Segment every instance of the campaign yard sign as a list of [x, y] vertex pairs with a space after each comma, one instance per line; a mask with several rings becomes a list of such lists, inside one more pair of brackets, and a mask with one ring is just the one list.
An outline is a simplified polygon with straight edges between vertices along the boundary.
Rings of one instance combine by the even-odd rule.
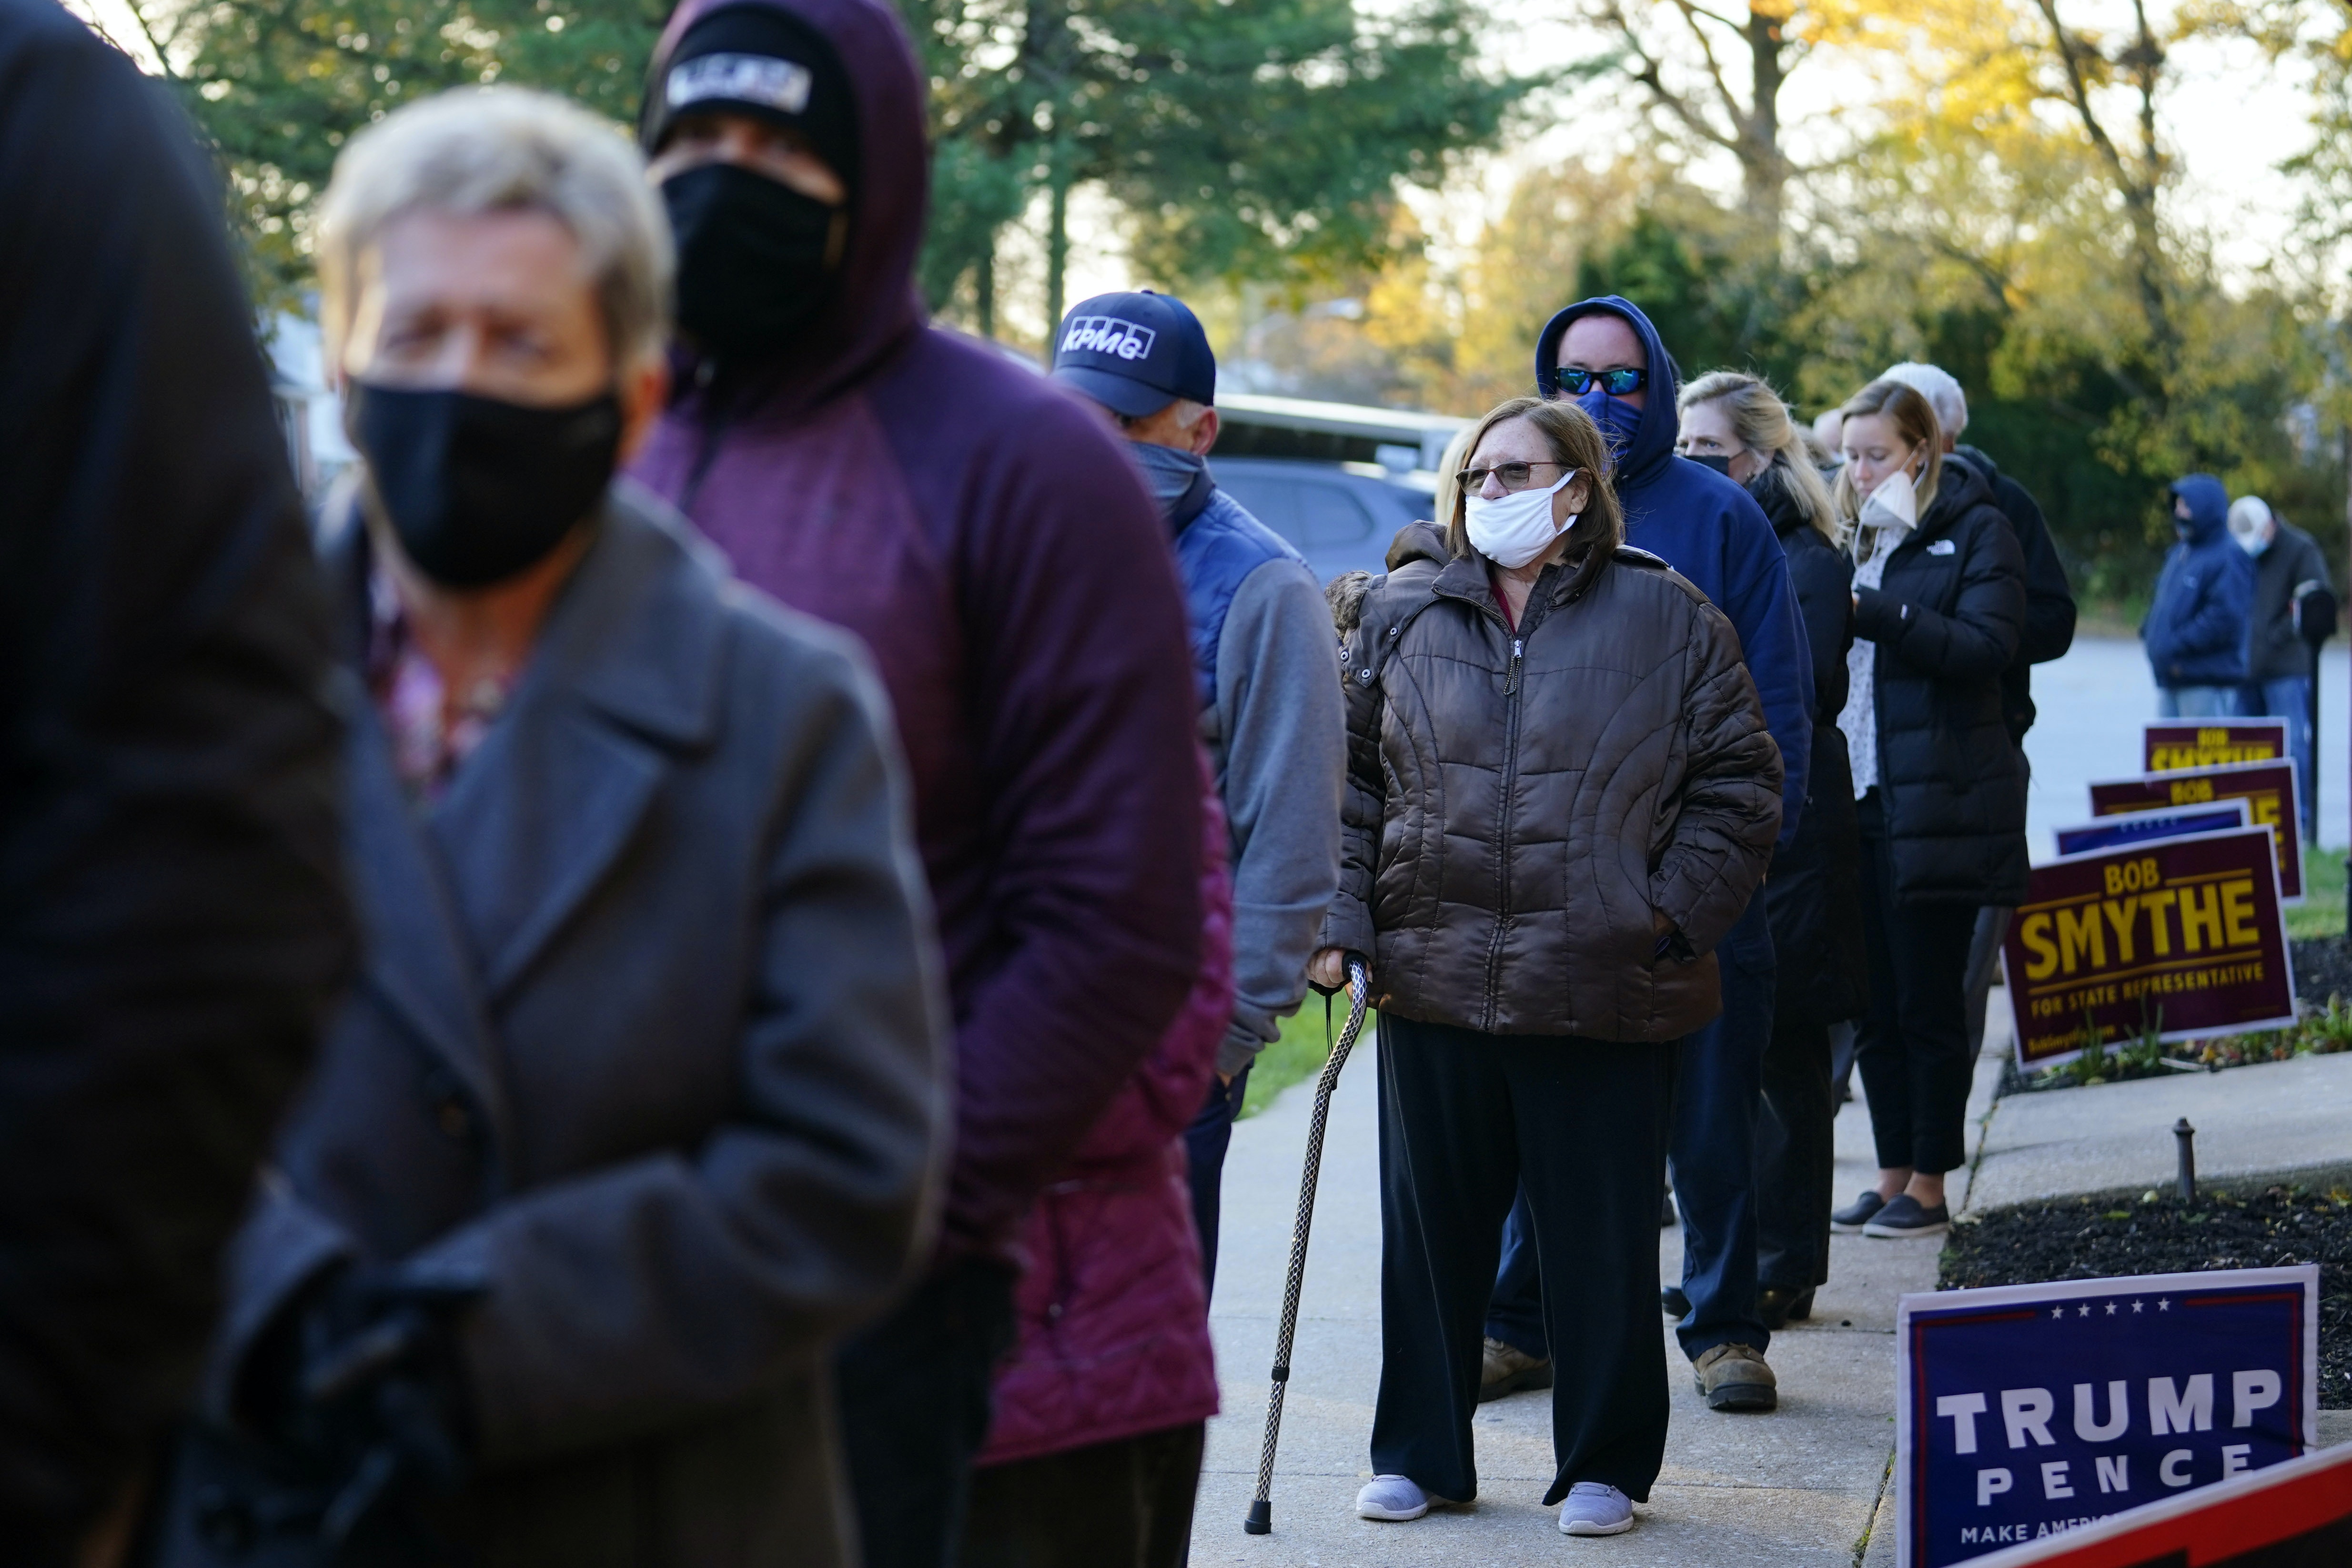
[[2289, 905], [2301, 903], [2303, 896], [2297, 768], [2292, 758], [2274, 762], [2225, 765], [2146, 774], [2137, 779], [2092, 784], [2090, 789], [2092, 814], [2102, 817], [2119, 813], [2202, 805], [2234, 798], [2247, 800], [2254, 824], [2268, 824], [2278, 829], [2277, 860], [2281, 895]]
[[2021, 1071], [2070, 1062], [2087, 1047], [2086, 1032], [2095, 1026], [2109, 1043], [2135, 1039], [2153, 1030], [2164, 1041], [2291, 1026], [2295, 1020], [2291, 958], [2275, 879], [2273, 828], [2264, 825], [2154, 841], [2053, 861], [2032, 870], [2026, 900], [2017, 909], [2004, 939], [2003, 962]]
[[2144, 725], [2143, 767], [2147, 773], [2254, 762], [2276, 761], [2286, 757], [2285, 718], [2235, 719], [2222, 723], [2152, 720]]
[[2318, 1267], [2286, 1268], [2118, 1278], [1904, 1295], [1897, 1309], [1897, 1559], [1904, 1568], [1938, 1568], [2067, 1531], [2299, 1457], [2316, 1442]]
[[2095, 823], [2054, 830], [2060, 857], [2091, 853], [2131, 844], [2249, 826], [2252, 819], [2247, 803], [2242, 799], [2232, 799], [2199, 806], [2120, 813]]

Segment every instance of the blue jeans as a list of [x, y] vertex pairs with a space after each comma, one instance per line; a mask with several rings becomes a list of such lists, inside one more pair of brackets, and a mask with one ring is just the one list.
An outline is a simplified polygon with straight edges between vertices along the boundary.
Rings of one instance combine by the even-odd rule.
[[1191, 1195], [1202, 1247], [1204, 1300], [1213, 1292], [1220, 1220], [1222, 1170], [1230, 1143], [1232, 1130], [1245, 1094], [1250, 1069], [1245, 1065], [1227, 1086], [1212, 1076], [1204, 1103], [1184, 1133]]
[[2206, 684], [2200, 686], [2158, 687], [2158, 716], [2161, 718], [2228, 718], [2237, 715], [2236, 687]]
[[2287, 754], [2297, 762], [2302, 832], [2306, 845], [2313, 837], [2317, 788], [2310, 718], [2311, 676], [2294, 676], [2248, 683], [2238, 689], [2236, 715], [2249, 717], [2275, 716], [2285, 719]]
[[[1675, 1085], [1672, 1132], [1672, 1178], [1684, 1231], [1684, 1290], [1693, 1309], [1676, 1331], [1683, 1351], [1694, 1360], [1719, 1343], [1738, 1342], [1763, 1352], [1770, 1340], [1758, 1312], [1758, 1218], [1755, 1199], [1755, 1142], [1762, 1092], [1762, 1063], [1770, 1039], [1775, 996], [1776, 966], [1764, 900], [1759, 897], [1717, 949], [1724, 1008], [1715, 1020], [1682, 1040]], [[1546, 1354], [1538, 1269], [1525, 1193], [1506, 1220], [1502, 1254], [1486, 1332], [1529, 1354]]]

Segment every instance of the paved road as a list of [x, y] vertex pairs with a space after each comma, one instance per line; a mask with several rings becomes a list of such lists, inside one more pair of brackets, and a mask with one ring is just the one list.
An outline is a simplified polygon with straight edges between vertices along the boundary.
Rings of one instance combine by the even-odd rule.
[[[2035, 773], [2028, 805], [2032, 852], [2037, 862], [2055, 854], [2054, 828], [2088, 820], [2087, 784], [2137, 773], [2142, 723], [2155, 713], [2155, 689], [2140, 645], [2134, 639], [2081, 637], [2064, 658], [2035, 668], [2032, 689], [2040, 715], [2025, 743]], [[2342, 638], [2322, 650], [2318, 837], [2325, 847], [2352, 845], [2352, 790], [2347, 790], [2347, 758], [2352, 752], [2352, 703], [2347, 703], [2347, 656]]]

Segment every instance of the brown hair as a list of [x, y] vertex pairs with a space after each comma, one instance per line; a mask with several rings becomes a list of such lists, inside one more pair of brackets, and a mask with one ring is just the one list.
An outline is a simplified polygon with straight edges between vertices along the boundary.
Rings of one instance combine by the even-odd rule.
[[1740, 446], [1768, 459], [1767, 474], [1787, 492], [1801, 515], [1834, 548], [1843, 544], [1843, 531], [1828, 489], [1815, 468], [1809, 449], [1786, 405], [1770, 385], [1758, 376], [1741, 372], [1717, 370], [1683, 387], [1677, 407], [1685, 411], [1710, 403], [1722, 402]]
[[[1555, 461], [1576, 470], [1588, 483], [1588, 500], [1567, 533], [1570, 557], [1580, 555], [1595, 544], [1612, 549], [1623, 541], [1622, 514], [1608, 474], [1606, 445], [1589, 416], [1573, 403], [1520, 396], [1499, 405], [1480, 420], [1463, 443], [1465, 463], [1494, 427], [1511, 419], [1525, 418], [1543, 436]], [[1450, 554], [1458, 559], [1476, 554], [1467, 537], [1464, 497], [1458, 485], [1447, 485], [1453, 498], [1442, 521]]]
[[[1892, 421], [1899, 436], [1926, 453], [1925, 468], [1915, 486], [1918, 515], [1923, 521], [1935, 497], [1942, 459], [1942, 434], [1930, 402], [1914, 388], [1898, 382], [1881, 380], [1869, 384], [1849, 399], [1840, 411], [1845, 421], [1865, 416], [1883, 416]], [[1849, 526], [1857, 521], [1864, 499], [1855, 492], [1849, 466], [1841, 468], [1835, 487], [1835, 500], [1841, 520]]]

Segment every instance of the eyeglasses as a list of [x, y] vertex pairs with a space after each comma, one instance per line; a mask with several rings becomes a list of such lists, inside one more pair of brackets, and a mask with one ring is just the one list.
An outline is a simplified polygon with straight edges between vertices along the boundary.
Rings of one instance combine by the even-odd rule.
[[1455, 474], [1457, 483], [1465, 494], [1481, 491], [1488, 476], [1493, 475], [1507, 491], [1518, 491], [1528, 487], [1537, 468], [1569, 468], [1566, 464], [1554, 461], [1510, 461], [1488, 467], [1467, 468]]
[[1641, 368], [1622, 367], [1596, 372], [1583, 369], [1561, 367], [1555, 371], [1555, 385], [1559, 392], [1573, 396], [1581, 396], [1597, 379], [1604, 392], [1612, 396], [1622, 397], [1643, 388], [1646, 384], [1646, 372]]

